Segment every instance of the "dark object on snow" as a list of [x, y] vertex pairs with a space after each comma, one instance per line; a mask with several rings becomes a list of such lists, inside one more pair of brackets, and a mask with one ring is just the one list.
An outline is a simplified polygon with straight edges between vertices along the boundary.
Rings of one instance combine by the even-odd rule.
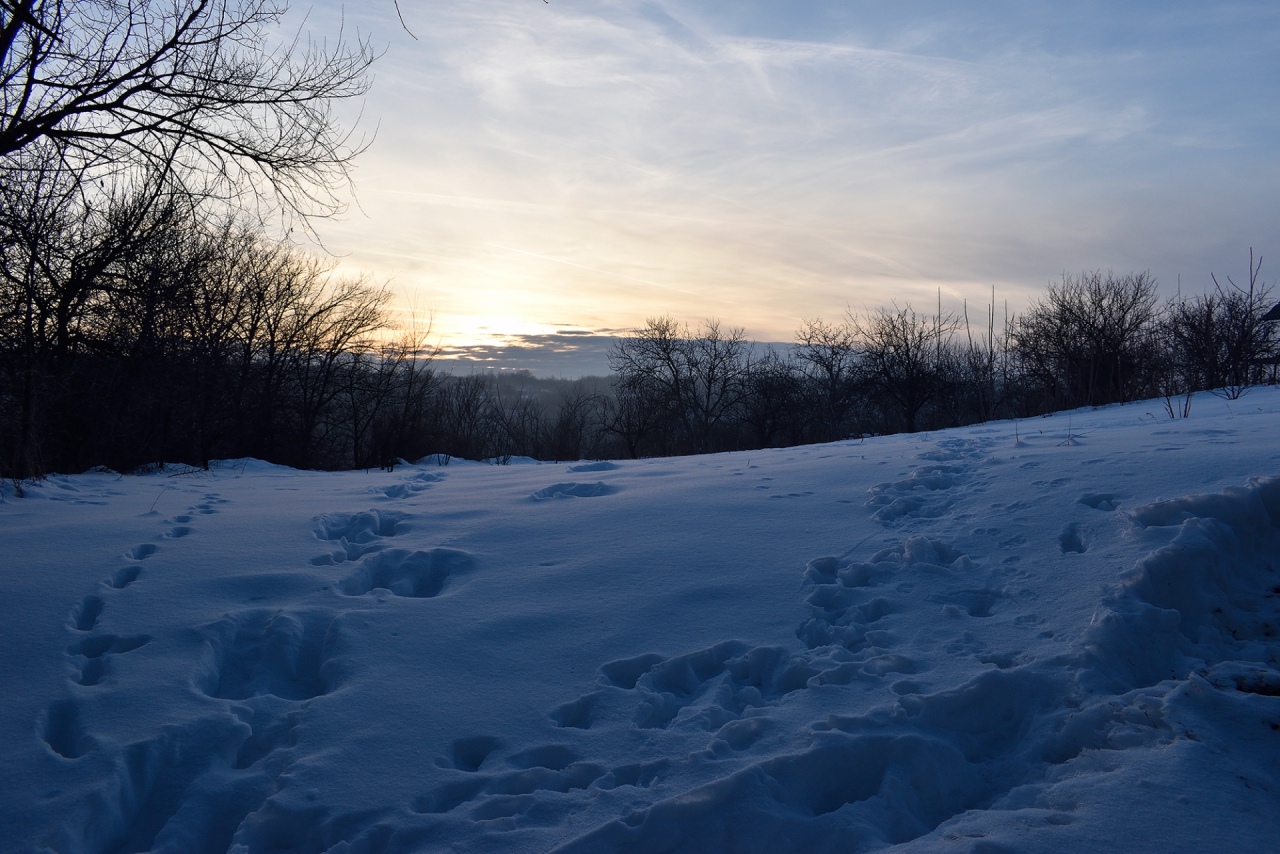
[[[1264, 369], [1269, 365], [1270, 373], [1266, 380], [1268, 385], [1275, 385], [1278, 379], [1277, 370], [1280, 366], [1280, 351], [1255, 360], [1255, 364]], [[1278, 303], [1262, 317], [1259, 322], [1265, 323], [1280, 321], [1280, 303]]]

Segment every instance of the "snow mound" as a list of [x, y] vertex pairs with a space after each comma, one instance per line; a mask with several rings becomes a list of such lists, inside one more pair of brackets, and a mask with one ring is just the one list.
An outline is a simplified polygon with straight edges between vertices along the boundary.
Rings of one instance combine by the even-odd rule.
[[[209, 469], [215, 471], [232, 471], [240, 473], [251, 472], [292, 472], [296, 470], [286, 466], [272, 463], [256, 458], [246, 457], [241, 458], [214, 460], [209, 461]], [[179, 468], [172, 464], [168, 464], [167, 468]], [[181, 466], [185, 469], [190, 467]], [[162, 466], [162, 470], [166, 467]]]
[[621, 468], [618, 464], [608, 461], [595, 461], [597, 462], [583, 463], [567, 467], [567, 471], [571, 473], [599, 472], [604, 471], [612, 471]]

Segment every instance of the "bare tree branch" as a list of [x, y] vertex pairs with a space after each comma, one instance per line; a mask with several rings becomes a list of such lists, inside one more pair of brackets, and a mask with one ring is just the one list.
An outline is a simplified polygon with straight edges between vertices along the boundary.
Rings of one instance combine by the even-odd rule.
[[376, 55], [368, 42], [317, 42], [299, 37], [275, 47], [271, 39], [288, 7], [270, 0], [94, 0], [40, 3], [34, 0], [10, 0], [0, 5], [0, 163], [12, 169], [14, 156], [33, 145], [72, 167], [98, 173], [141, 168], [152, 170], [163, 161], [180, 184], [236, 202], [276, 208], [305, 221], [343, 209], [339, 191], [348, 185], [350, 162], [365, 146], [343, 129], [334, 111], [334, 103], [364, 95], [369, 85], [368, 70]]

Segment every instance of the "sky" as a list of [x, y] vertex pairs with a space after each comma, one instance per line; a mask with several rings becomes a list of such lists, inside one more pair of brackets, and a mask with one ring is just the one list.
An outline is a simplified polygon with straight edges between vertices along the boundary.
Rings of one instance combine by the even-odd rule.
[[391, 285], [403, 316], [428, 322], [446, 353], [513, 367], [512, 353], [537, 352], [539, 374], [590, 372], [582, 358], [568, 367], [577, 340], [603, 354], [608, 339], [666, 313], [694, 324], [711, 316], [759, 341], [789, 341], [803, 320], [905, 302], [981, 314], [992, 297], [1015, 312], [1065, 272], [1150, 270], [1168, 294], [1211, 287], [1210, 272], [1243, 282], [1250, 247], [1264, 256], [1263, 279], [1277, 281], [1267, 253], [1280, 251], [1280, 5], [1258, 2], [777, 2], [513, 0], [400, 0], [403, 28], [392, 0], [343, 7], [327, 1], [291, 12], [315, 37], [359, 33], [383, 51], [365, 102], [339, 110], [372, 140], [354, 170], [356, 202], [340, 219], [319, 223], [319, 235], [344, 269]]

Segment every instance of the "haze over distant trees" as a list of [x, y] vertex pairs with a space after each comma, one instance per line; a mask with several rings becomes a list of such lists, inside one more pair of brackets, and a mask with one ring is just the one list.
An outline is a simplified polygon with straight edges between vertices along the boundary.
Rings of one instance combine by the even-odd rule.
[[[782, 446], [1038, 415], [1066, 408], [1162, 398], [1169, 417], [1185, 415], [1190, 393], [1207, 388], [1231, 398], [1274, 376], [1276, 324], [1262, 323], [1269, 295], [1251, 262], [1250, 283], [1161, 303], [1150, 276], [1091, 273], [1064, 277], [1020, 315], [1003, 320], [989, 304], [977, 329], [965, 314], [919, 313], [910, 304], [875, 309], [834, 321], [807, 320], [790, 347], [753, 347], [741, 331], [710, 321], [697, 328], [660, 316], [616, 344], [610, 377], [545, 381], [528, 375], [451, 374], [440, 369], [421, 331], [392, 330], [385, 291], [360, 280], [334, 279], [327, 264], [230, 222], [197, 228], [168, 205], [148, 208], [147, 216], [114, 208], [41, 245], [43, 269], [71, 272], [93, 259], [118, 222], [128, 228], [131, 249], [98, 274], [111, 285], [73, 308], [62, 325], [56, 311], [37, 315], [37, 382], [25, 387], [23, 326], [12, 326], [15, 303], [5, 303], [3, 437], [8, 478], [101, 465], [122, 472], [162, 460], [205, 467], [212, 459], [251, 456], [303, 468], [387, 467], [402, 459], [566, 460], [671, 455]], [[23, 447], [35, 451], [25, 461], [14, 453]]]

